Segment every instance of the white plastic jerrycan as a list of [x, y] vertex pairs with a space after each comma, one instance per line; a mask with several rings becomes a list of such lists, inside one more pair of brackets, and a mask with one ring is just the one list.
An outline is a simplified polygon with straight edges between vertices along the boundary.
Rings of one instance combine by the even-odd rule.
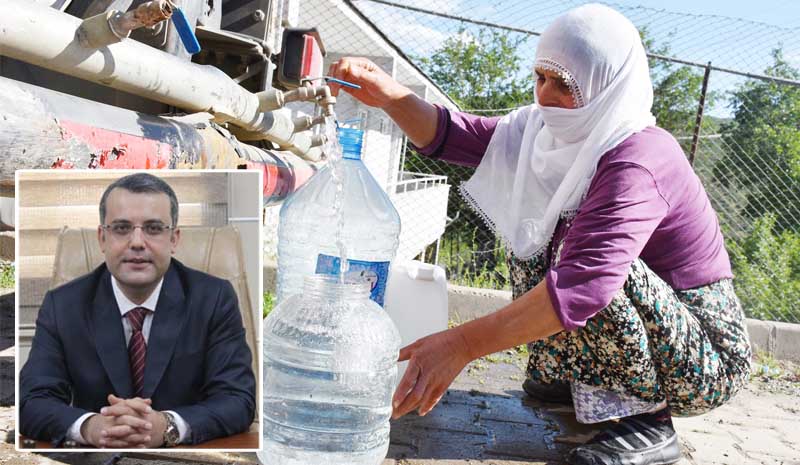
[[[401, 347], [404, 347], [425, 336], [448, 329], [448, 303], [446, 274], [442, 267], [417, 261], [397, 261], [392, 265], [385, 295], [385, 309], [397, 327], [401, 337]], [[398, 368], [398, 384], [404, 373], [407, 362], [402, 362]]]

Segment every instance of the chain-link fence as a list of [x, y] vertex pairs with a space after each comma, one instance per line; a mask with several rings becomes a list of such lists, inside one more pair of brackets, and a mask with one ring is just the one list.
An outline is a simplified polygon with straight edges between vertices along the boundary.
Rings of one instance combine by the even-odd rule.
[[[641, 32], [649, 55], [655, 94], [654, 112], [659, 124], [677, 137], [707, 190], [718, 213], [736, 275], [736, 284], [749, 316], [800, 323], [800, 28], [785, 28], [720, 16], [700, 16], [608, 3], [631, 19]], [[533, 86], [531, 71], [539, 33], [559, 14], [587, 2], [573, 0], [499, 1], [453, 0], [442, 2], [366, 0], [318, 0], [302, 4], [333, 5], [370, 30], [368, 35], [354, 35], [341, 24], [327, 24], [321, 32], [326, 41], [332, 34], [347, 34], [350, 44], [341, 54], [381, 57], [382, 49], [371, 42], [382, 42], [394, 59], [424, 75], [433, 85], [413, 89], [427, 98], [443, 91], [452, 101], [439, 103], [489, 117], [504, 114], [515, 108], [532, 102]], [[446, 227], [440, 241], [426, 249], [425, 258], [447, 267], [449, 282], [480, 287], [507, 288], [505, 253], [501, 244], [459, 197], [456, 186], [471, 176], [472, 168], [448, 165], [409, 151], [403, 158], [398, 181], [408, 172], [447, 176], [450, 189]], [[402, 81], [407, 72], [396, 63], [386, 68]], [[415, 223], [431, 221], [421, 208]], [[413, 227], [406, 219], [404, 226]]]

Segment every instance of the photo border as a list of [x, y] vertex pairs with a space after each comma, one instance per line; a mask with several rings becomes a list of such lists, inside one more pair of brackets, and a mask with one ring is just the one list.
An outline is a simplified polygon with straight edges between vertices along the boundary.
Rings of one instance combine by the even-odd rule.
[[[15, 403], [14, 408], [14, 449], [18, 452], [28, 452], [32, 453], [47, 452], [67, 453], [74, 452], [115, 453], [130, 452], [159, 454], [182, 453], [239, 452], [254, 453], [263, 448], [263, 418], [258, 418], [263, 407], [263, 382], [263, 333], [262, 316], [264, 288], [263, 281], [263, 240], [264, 236], [263, 207], [264, 178], [260, 170], [222, 169], [177, 169], [159, 170], [149, 169], [111, 169], [105, 170], [87, 169], [54, 170], [40, 169], [21, 169], [14, 172], [14, 226], [17, 234], [14, 243], [15, 263], [14, 276], [15, 280], [14, 289], [14, 370]], [[66, 172], [85, 173], [124, 173], [129, 174], [144, 172], [156, 175], [160, 172], [181, 173], [254, 173], [249, 175], [258, 177], [258, 191], [261, 199], [258, 220], [258, 235], [261, 241], [258, 257], [258, 289], [254, 312], [259, 316], [256, 320], [258, 339], [256, 354], [252, 354], [259, 369], [256, 378], [256, 418], [258, 425], [258, 449], [219, 449], [196, 447], [191, 448], [181, 447], [144, 449], [140, 448], [127, 449], [78, 447], [74, 448], [26, 448], [21, 446], [20, 422], [19, 387], [21, 367], [19, 362], [20, 352], [20, 343], [19, 278], [20, 268], [18, 263], [20, 242], [19, 231], [20, 198], [19, 191], [20, 175], [29, 172], [52, 172], [62, 174]], [[228, 216], [228, 223], [233, 218], [241, 220], [246, 218]]]

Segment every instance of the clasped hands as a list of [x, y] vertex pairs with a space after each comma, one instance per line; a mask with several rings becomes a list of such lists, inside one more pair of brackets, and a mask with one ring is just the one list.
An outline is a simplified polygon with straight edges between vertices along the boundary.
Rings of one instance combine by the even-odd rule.
[[100, 448], [157, 448], [163, 444], [164, 432], [167, 426], [166, 421], [162, 413], [152, 409], [150, 399], [135, 398], [125, 399], [109, 394], [108, 399], [109, 405], [102, 408], [98, 414], [94, 414], [85, 421], [81, 427], [81, 435], [90, 445]]

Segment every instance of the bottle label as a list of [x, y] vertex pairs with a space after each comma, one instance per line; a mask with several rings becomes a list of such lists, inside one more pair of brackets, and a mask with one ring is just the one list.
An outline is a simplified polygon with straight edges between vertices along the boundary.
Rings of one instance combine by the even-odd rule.
[[[345, 276], [346, 280], [352, 279], [353, 280], [365, 279], [371, 284], [371, 291], [370, 298], [383, 307], [384, 303], [384, 299], [390, 266], [390, 262], [376, 262], [353, 260], [348, 260], [348, 270]], [[319, 254], [317, 262], [316, 269], [316, 274], [339, 275], [341, 258], [323, 254]]]

